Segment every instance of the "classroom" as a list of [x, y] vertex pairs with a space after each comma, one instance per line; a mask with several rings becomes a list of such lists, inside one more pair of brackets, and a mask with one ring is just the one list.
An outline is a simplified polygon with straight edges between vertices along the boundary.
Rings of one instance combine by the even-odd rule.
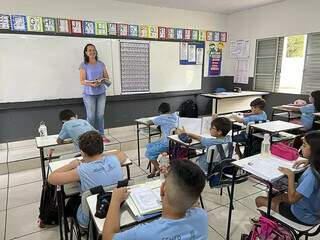
[[320, 24], [318, 11], [320, 4], [319, 0], [232, 0], [168, 1], [126, 0], [30, 1], [2, 0], [0, 16], [0, 240], [137, 239], [208, 239], [212, 240], [291, 239], [320, 239]]

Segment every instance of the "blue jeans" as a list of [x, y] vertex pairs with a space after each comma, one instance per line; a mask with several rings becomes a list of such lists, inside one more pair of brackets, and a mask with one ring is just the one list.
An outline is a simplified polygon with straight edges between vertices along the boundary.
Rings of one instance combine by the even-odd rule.
[[89, 95], [83, 94], [83, 100], [85, 105], [87, 117], [87, 121], [95, 128], [96, 128], [103, 137], [104, 133], [104, 115], [106, 98], [106, 94], [104, 92], [103, 94], [97, 95]]

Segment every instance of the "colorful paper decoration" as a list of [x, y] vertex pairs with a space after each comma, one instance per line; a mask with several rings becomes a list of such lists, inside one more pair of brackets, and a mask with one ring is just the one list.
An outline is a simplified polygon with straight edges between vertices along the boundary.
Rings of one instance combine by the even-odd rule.
[[71, 26], [71, 33], [74, 34], [78, 34], [78, 35], [83, 33], [82, 25], [82, 21], [80, 20], [70, 20]]
[[43, 30], [42, 17], [34, 16], [27, 16], [27, 30], [31, 32], [43, 32]]
[[165, 27], [158, 27], [158, 38], [161, 39], [166, 39], [167, 37], [167, 28]]
[[117, 36], [117, 23], [108, 23], [108, 35], [115, 36]]
[[139, 37], [142, 38], [147, 38], [148, 36], [148, 26], [144, 25], [140, 25], [139, 28]]
[[27, 29], [27, 24], [26, 17], [21, 15], [11, 15], [11, 24], [10, 26], [12, 31], [26, 31]]
[[222, 42], [226, 42], [227, 40], [227, 33], [225, 32], [220, 32], [220, 41]]
[[138, 33], [138, 25], [129, 25], [129, 36], [134, 37], [138, 37], [139, 36]]
[[206, 34], [206, 41], [212, 41], [213, 39], [213, 32], [211, 31], [207, 31]]
[[97, 21], [99, 22], [95, 22], [95, 34], [98, 35], [107, 35], [108, 31], [107, 33], [107, 23], [103, 21]]
[[92, 21], [83, 21], [83, 34], [86, 35], [94, 35], [95, 33], [95, 23]]
[[56, 32], [56, 19], [54, 18], [50, 18], [44, 17], [42, 18], [43, 24], [43, 31], [46, 32]]
[[199, 31], [197, 30], [192, 30], [192, 40], [193, 40], [197, 41], [199, 36]]
[[71, 30], [70, 25], [70, 20], [66, 19], [57, 19], [57, 32], [62, 33], [70, 33]]
[[0, 14], [0, 29], [3, 30], [10, 30], [10, 17], [11, 16], [7, 15]]
[[205, 41], [206, 31], [202, 30], [199, 30], [199, 34], [198, 39], [200, 41]]
[[176, 33], [175, 28], [167, 28], [167, 38], [170, 39], [175, 39], [176, 37]]
[[128, 36], [129, 34], [128, 24], [118, 24], [118, 35], [121, 36]]
[[191, 29], [184, 29], [184, 40], [191, 40]]
[[158, 27], [156, 26], [148, 26], [148, 38], [152, 38], [154, 39], [158, 38]]
[[177, 28], [176, 29], [176, 39], [182, 40], [183, 38], [183, 29]]
[[212, 41], [219, 42], [220, 40], [220, 32], [213, 32], [213, 36]]

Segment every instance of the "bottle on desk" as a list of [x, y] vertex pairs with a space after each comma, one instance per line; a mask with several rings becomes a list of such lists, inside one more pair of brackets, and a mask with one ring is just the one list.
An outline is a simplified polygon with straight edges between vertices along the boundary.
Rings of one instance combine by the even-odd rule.
[[264, 138], [261, 145], [261, 154], [262, 156], [266, 156], [270, 155], [270, 135], [268, 134], [264, 134]]
[[40, 137], [47, 136], [48, 135], [47, 132], [47, 128], [44, 121], [40, 122], [40, 127], [39, 125], [38, 131], [40, 135]]

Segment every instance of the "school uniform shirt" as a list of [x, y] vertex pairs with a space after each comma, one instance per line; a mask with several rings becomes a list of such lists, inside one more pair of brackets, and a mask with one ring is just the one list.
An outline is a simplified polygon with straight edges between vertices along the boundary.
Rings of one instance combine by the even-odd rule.
[[255, 114], [247, 116], [243, 118], [243, 122], [244, 124], [248, 124], [250, 122], [262, 121], [266, 121], [267, 120], [267, 116], [265, 112], [263, 110], [263, 112], [259, 114]]
[[308, 130], [312, 128], [314, 119], [314, 117], [313, 113], [315, 113], [315, 108], [314, 104], [309, 104], [300, 108], [300, 110], [302, 114], [300, 119], [301, 123], [304, 127], [304, 128]]
[[[200, 140], [201, 145], [207, 148], [211, 147], [210, 146], [222, 144], [233, 142], [231, 136], [227, 135], [227, 136], [221, 138], [211, 137], [201, 137]], [[206, 173], [207, 173], [208, 167], [207, 157], [207, 153], [205, 154], [200, 156], [197, 160], [197, 162], [200, 168]]]
[[161, 139], [158, 140], [147, 144], [145, 156], [150, 160], [156, 160], [159, 154], [168, 150], [169, 142], [168, 138], [167, 138], [170, 134], [171, 130], [177, 127], [177, 122], [178, 118], [177, 114], [173, 113], [171, 114], [163, 114], [153, 119], [152, 122], [156, 125], [160, 126], [161, 130]]
[[[102, 157], [102, 159], [87, 163], [81, 163], [77, 168], [77, 172], [79, 176], [80, 180], [80, 189], [81, 193], [82, 193], [92, 188], [100, 185], [105, 186], [116, 184], [120, 181], [123, 180], [123, 176], [120, 162], [115, 155], [110, 155]], [[82, 209], [81, 205], [80, 205], [77, 212], [77, 218], [80, 225], [84, 227], [88, 226], [89, 220], [89, 216], [84, 213]]]
[[113, 238], [115, 240], [143, 240], [141, 239], [150, 240], [156, 239], [167, 240], [171, 240], [175, 239], [184, 240], [204, 240], [208, 239], [208, 220], [207, 213], [203, 209], [199, 208], [192, 208], [187, 210], [186, 214], [184, 218], [175, 220], [163, 218], [147, 223], [141, 224], [126, 231], [115, 234]]
[[[79, 69], [84, 69], [86, 73], [86, 77], [85, 79], [89, 81], [96, 81], [94, 80], [103, 78], [103, 73], [106, 68], [105, 64], [102, 62], [98, 60], [96, 63], [97, 64], [91, 64], [83, 62], [80, 65]], [[102, 86], [93, 87], [84, 85], [83, 88], [83, 94], [90, 95], [99, 95], [106, 92], [106, 89], [104, 84], [100, 85]]]
[[86, 120], [80, 119], [74, 119], [72, 120], [66, 121], [63, 125], [61, 130], [58, 136], [59, 139], [64, 140], [71, 138], [74, 144], [75, 148], [77, 152], [79, 151], [78, 140], [78, 139], [82, 134], [86, 132], [95, 130]]
[[307, 224], [311, 225], [320, 224], [320, 185], [312, 171], [310, 166], [308, 167], [300, 178], [298, 182], [298, 186], [296, 191], [303, 195], [302, 199], [296, 203], [291, 205], [291, 210], [295, 217], [301, 221]]

